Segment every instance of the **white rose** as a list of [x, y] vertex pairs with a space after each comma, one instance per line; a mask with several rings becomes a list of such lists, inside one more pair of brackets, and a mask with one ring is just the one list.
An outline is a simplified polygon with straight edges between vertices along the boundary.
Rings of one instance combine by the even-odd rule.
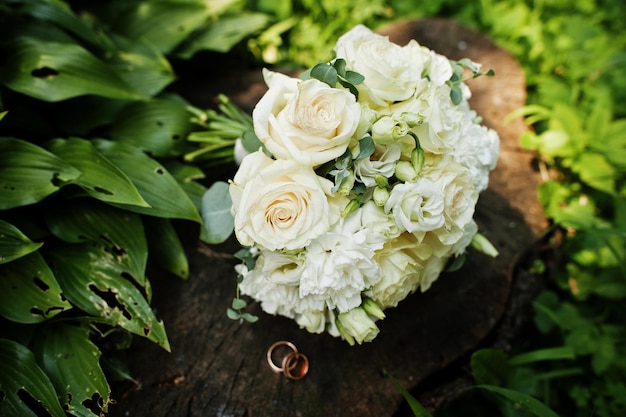
[[411, 182], [396, 184], [391, 191], [390, 196], [384, 207], [386, 212], [391, 212], [398, 225], [410, 232], [426, 232], [437, 229], [443, 225], [445, 221], [444, 214], [444, 195], [440, 187], [428, 178], [420, 177], [415, 182]]
[[359, 73], [365, 77], [364, 82], [357, 87], [361, 89], [365, 88], [363, 99], [370, 98], [375, 106], [385, 106], [389, 103], [406, 100], [415, 94], [417, 86], [422, 76], [425, 56], [420, 46], [413, 40], [403, 47], [389, 41], [388, 37], [376, 34], [364, 26], [358, 25], [338, 39], [335, 48], [336, 56], [346, 60], [348, 68]]
[[331, 225], [339, 219], [340, 213], [347, 201], [344, 197], [331, 195], [332, 182], [316, 175], [312, 169], [290, 160], [272, 160], [260, 150], [245, 157], [229, 188], [232, 204], [232, 213], [234, 217], [234, 228], [238, 241], [245, 246], [251, 246], [256, 243], [260, 248], [268, 250], [284, 249], [291, 250], [303, 248], [313, 239], [329, 230]]
[[391, 215], [383, 210], [383, 208], [376, 205], [374, 201], [370, 200], [362, 205], [357, 213], [361, 216], [361, 223], [363, 227], [373, 233], [381, 236], [387, 240], [397, 237], [401, 231]]
[[294, 160], [304, 165], [315, 167], [340, 156], [345, 152], [359, 124], [361, 108], [352, 94], [344, 89], [332, 88], [319, 80], [311, 79], [304, 81], [264, 70], [269, 89], [257, 104], [252, 114], [255, 132], [258, 138], [277, 159], [287, 159]]
[[349, 311], [339, 314], [336, 321], [337, 326], [341, 335], [352, 345], [353, 345], [355, 341], [359, 344], [371, 341], [378, 335], [379, 330], [374, 321], [365, 311], [363, 308], [358, 307]]

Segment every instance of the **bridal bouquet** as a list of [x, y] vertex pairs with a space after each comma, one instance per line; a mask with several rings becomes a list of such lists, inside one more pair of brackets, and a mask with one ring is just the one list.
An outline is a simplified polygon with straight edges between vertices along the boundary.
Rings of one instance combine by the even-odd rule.
[[462, 255], [478, 234], [473, 216], [479, 193], [487, 188], [489, 171], [495, 167], [500, 147], [497, 133], [481, 125], [478, 116], [468, 107], [469, 90], [462, 80], [463, 72], [481, 76], [479, 65], [467, 60], [454, 62], [412, 41], [402, 47], [360, 25], [339, 38], [334, 50], [336, 59], [318, 65], [296, 78], [267, 70], [263, 71], [268, 90], [251, 113], [254, 131], [262, 146], [245, 156], [229, 186], [235, 235], [249, 253], [248, 261], [237, 267], [240, 275], [239, 291], [259, 301], [263, 311], [288, 317], [310, 332], [341, 336], [351, 344], [374, 340], [378, 332], [376, 321], [384, 318], [384, 310], [393, 307], [415, 290], [426, 291], [451, 261]]

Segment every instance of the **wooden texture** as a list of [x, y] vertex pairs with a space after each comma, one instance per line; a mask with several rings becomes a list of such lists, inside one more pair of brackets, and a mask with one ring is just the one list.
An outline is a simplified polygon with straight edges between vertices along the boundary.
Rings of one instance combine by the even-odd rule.
[[[340, 339], [326, 335], [308, 334], [289, 319], [264, 314], [254, 302], [250, 310], [261, 317], [256, 324], [240, 324], [227, 318], [225, 312], [235, 292], [234, 252], [238, 247], [233, 238], [223, 245], [209, 246], [194, 242], [189, 247], [191, 277], [188, 282], [177, 281], [171, 277], [151, 276], [154, 286], [154, 305], [168, 332], [173, 353], [168, 353], [145, 341], [139, 341], [129, 352], [131, 369], [141, 385], [120, 384], [113, 387], [112, 395], [117, 404], [110, 406], [110, 416], [156, 417], [201, 416], [273, 417], [392, 416], [402, 407], [403, 397], [382, 370], [386, 369], [410, 390], [465, 357], [491, 334], [505, 313], [512, 288], [510, 270], [516, 258], [530, 246], [546, 224], [535, 195], [538, 178], [532, 168], [532, 155], [519, 149], [518, 137], [526, 128], [519, 119], [505, 124], [503, 120], [508, 113], [525, 103], [524, 73], [514, 59], [484, 36], [450, 21], [432, 20], [398, 23], [382, 31], [401, 45], [411, 38], [453, 59], [467, 57], [495, 70], [496, 77], [476, 79], [470, 82], [474, 96], [470, 104], [484, 117], [484, 123], [498, 131], [502, 142], [501, 158], [497, 169], [492, 173], [490, 188], [481, 195], [475, 217], [481, 230], [499, 249], [501, 255], [495, 259], [473, 252], [461, 270], [443, 275], [427, 292], [410, 295], [380, 323], [380, 334], [372, 343], [351, 347]], [[257, 71], [245, 79], [252, 83], [227, 91], [233, 78], [202, 83], [180, 87], [196, 105], [206, 105], [207, 98], [224, 91], [246, 109], [265, 91]], [[292, 381], [270, 371], [265, 359], [267, 348], [277, 340], [290, 340], [310, 359], [310, 372], [302, 380]]]

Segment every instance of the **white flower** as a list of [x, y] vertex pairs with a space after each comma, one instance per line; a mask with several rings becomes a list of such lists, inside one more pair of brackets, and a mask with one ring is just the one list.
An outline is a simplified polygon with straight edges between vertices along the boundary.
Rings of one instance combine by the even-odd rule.
[[326, 307], [331, 310], [336, 309], [343, 313], [361, 304], [361, 292], [375, 284], [380, 278], [380, 272], [377, 263], [373, 260], [375, 251], [383, 246], [382, 239], [372, 236], [371, 231], [361, 228], [359, 215], [355, 212], [339, 224], [337, 228], [313, 240], [307, 247], [305, 265], [301, 275], [299, 291], [300, 297], [322, 309]]
[[393, 187], [388, 200], [384, 207], [386, 212], [391, 212], [398, 225], [410, 232], [425, 232], [437, 229], [443, 225], [445, 221], [444, 214], [444, 195], [441, 189], [432, 181], [424, 177], [419, 177], [417, 181], [397, 184]]
[[375, 176], [380, 175], [389, 178], [394, 174], [395, 164], [400, 158], [403, 146], [401, 142], [396, 142], [388, 146], [382, 147], [378, 147], [373, 157], [360, 159], [355, 162], [355, 174], [357, 178], [367, 186], [371, 187], [376, 185]]
[[370, 99], [375, 106], [385, 106], [391, 103], [408, 99], [414, 95], [421, 79], [425, 61], [429, 58], [427, 53], [413, 40], [403, 47], [389, 41], [388, 37], [376, 34], [364, 26], [358, 25], [338, 39], [335, 49], [337, 58], [341, 58], [346, 60], [348, 68], [361, 74], [365, 77], [364, 83], [356, 87], [363, 89], [364, 100]]
[[353, 346], [355, 341], [359, 344], [373, 340], [378, 335], [379, 330], [374, 321], [366, 312], [363, 308], [358, 307], [346, 312], [342, 313], [337, 316], [336, 324], [341, 335]]
[[323, 309], [319, 310], [309, 309], [297, 315], [295, 319], [297, 324], [302, 328], [304, 328], [311, 333], [322, 333], [326, 328], [326, 321], [327, 311]]
[[246, 156], [251, 153], [247, 150], [246, 150], [244, 146], [241, 138], [237, 138], [234, 145], [233, 150], [234, 158], [237, 165], [240, 165], [244, 158]]
[[347, 148], [360, 122], [361, 107], [356, 101], [354, 95], [343, 89], [333, 88], [315, 78], [304, 81], [264, 70], [264, 73], [269, 89], [256, 106], [252, 114], [255, 132], [258, 138], [277, 159], [289, 159], [313, 167], [320, 165], [342, 155]]
[[401, 232], [399, 227], [390, 214], [385, 212], [382, 207], [380, 207], [371, 200], [362, 205], [356, 215], [360, 215], [362, 226], [371, 233], [382, 237], [385, 241], [397, 237]]
[[316, 175], [311, 168], [305, 167], [292, 160], [272, 160], [260, 150], [245, 157], [229, 188], [231, 198], [235, 233], [240, 243], [245, 246], [251, 246], [256, 243], [260, 248], [268, 250], [284, 249], [291, 250], [303, 248], [313, 239], [329, 230], [331, 225], [338, 220], [341, 210], [347, 201], [344, 197], [331, 195], [332, 182]]

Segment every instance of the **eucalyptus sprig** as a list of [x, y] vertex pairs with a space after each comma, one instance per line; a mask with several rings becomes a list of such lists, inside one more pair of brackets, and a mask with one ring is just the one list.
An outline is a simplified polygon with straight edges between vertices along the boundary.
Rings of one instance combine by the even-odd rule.
[[472, 74], [471, 79], [481, 76], [491, 76], [496, 75], [492, 68], [485, 72], [480, 72], [480, 67], [481, 66], [466, 58], [456, 61], [450, 61], [453, 71], [451, 78], [446, 83], [451, 87], [450, 96], [453, 103], [457, 106], [462, 100], [462, 92], [460, 84], [468, 80], [463, 78], [463, 74], [464, 70], [469, 70]]

